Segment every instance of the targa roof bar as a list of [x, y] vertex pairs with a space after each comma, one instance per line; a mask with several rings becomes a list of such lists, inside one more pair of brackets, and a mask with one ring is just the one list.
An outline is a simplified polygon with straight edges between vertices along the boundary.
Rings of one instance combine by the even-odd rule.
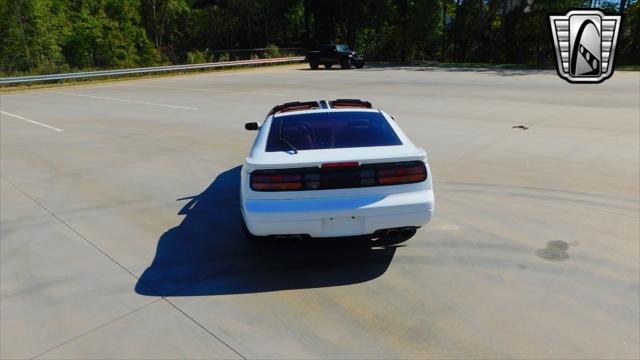
[[372, 109], [372, 104], [368, 101], [357, 99], [336, 99], [328, 102], [324, 100], [316, 101], [310, 101], [302, 102], [298, 101], [286, 103], [273, 107], [267, 116], [270, 116], [279, 113], [294, 111], [317, 109], [336, 108], [365, 108]]
[[347, 107], [368, 108], [372, 108], [372, 104], [368, 101], [357, 99], [335, 99], [337, 100], [329, 101], [329, 103], [331, 108], [343, 108]]
[[301, 102], [297, 101], [295, 102], [290, 102], [273, 107], [267, 116], [270, 116], [277, 113], [281, 113], [291, 111], [297, 111], [304, 110], [317, 109], [322, 107], [319, 101], [315, 101]]

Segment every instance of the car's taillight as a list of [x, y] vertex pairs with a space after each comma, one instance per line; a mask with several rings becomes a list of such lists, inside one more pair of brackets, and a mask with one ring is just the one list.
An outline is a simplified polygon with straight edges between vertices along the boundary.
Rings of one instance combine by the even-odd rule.
[[253, 183], [253, 189], [259, 191], [266, 191], [287, 190], [298, 190], [302, 188], [302, 183]]
[[405, 162], [383, 163], [366, 164], [360, 165], [356, 162], [323, 163], [319, 168], [315, 167], [287, 169], [256, 170], [250, 174], [250, 188], [255, 191], [292, 191], [338, 189], [405, 184], [421, 182], [426, 180], [428, 175], [425, 164], [420, 161], [409, 161]]
[[321, 164], [321, 168], [339, 168], [356, 167], [360, 164], [357, 162], [336, 162], [332, 163], [325, 163]]
[[419, 182], [426, 180], [426, 168], [424, 164], [414, 166], [406, 167], [403, 167], [386, 168], [378, 170], [377, 177], [378, 184], [385, 185]]
[[278, 174], [268, 175], [252, 174], [251, 179], [251, 189], [258, 191], [298, 190], [302, 188], [302, 174]]

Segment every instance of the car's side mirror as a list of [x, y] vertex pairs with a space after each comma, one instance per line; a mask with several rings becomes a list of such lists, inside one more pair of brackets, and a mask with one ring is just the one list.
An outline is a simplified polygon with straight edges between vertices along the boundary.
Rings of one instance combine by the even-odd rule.
[[247, 122], [249, 123], [245, 123], [245, 129], [247, 130], [254, 131], [259, 129], [260, 124], [257, 122]]

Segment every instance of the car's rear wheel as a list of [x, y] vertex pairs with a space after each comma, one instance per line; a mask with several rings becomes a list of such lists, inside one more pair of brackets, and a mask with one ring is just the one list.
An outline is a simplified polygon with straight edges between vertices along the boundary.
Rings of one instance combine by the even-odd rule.
[[319, 66], [319, 63], [314, 61], [310, 61], [309, 65], [312, 70], [317, 70]]
[[349, 69], [351, 66], [350, 59], [348, 58], [342, 58], [340, 64], [342, 69]]
[[359, 69], [363, 68], [364, 66], [364, 61], [359, 61], [361, 62], [357, 62], [355, 65], [356, 68]]
[[326, 69], [331, 69], [333, 64], [329, 63], [325, 63], [324, 66]]

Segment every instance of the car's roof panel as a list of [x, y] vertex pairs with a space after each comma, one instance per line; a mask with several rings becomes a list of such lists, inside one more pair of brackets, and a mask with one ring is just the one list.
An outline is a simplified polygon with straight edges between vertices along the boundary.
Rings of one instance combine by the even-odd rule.
[[355, 107], [353, 108], [336, 108], [324, 109], [322, 108], [306, 110], [294, 111], [289, 111], [281, 113], [277, 113], [272, 116], [275, 117], [280, 117], [292, 115], [296, 115], [314, 113], [319, 113], [326, 112], [324, 113], [339, 112], [380, 112], [380, 109], [372, 109]]

